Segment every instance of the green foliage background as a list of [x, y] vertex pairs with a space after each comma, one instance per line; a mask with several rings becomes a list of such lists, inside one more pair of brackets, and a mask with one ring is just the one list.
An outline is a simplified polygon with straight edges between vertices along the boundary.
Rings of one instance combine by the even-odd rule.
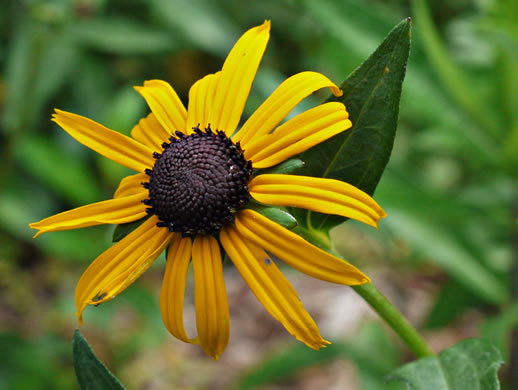
[[[246, 107], [245, 117], [286, 77], [303, 70], [320, 71], [339, 83], [371, 54], [395, 24], [406, 16], [414, 16], [412, 50], [405, 80], [394, 152], [374, 197], [389, 213], [377, 233], [352, 221], [334, 230], [333, 239], [342, 254], [367, 272], [424, 333], [438, 351], [467, 336], [482, 336], [495, 344], [509, 363], [511, 331], [518, 325], [518, 307], [512, 286], [518, 286], [518, 193], [516, 183], [518, 172], [518, 2], [512, 0], [437, 2], [390, 0], [270, 0], [245, 2], [236, 0], [8, 0], [0, 2], [0, 268], [0, 350], [5, 358], [0, 365], [0, 389], [71, 389], [75, 385], [70, 344], [75, 325], [73, 291], [83, 269], [109, 245], [113, 227], [103, 227], [47, 234], [33, 241], [27, 224], [63, 210], [110, 197], [126, 170], [79, 145], [49, 120], [54, 107], [84, 115], [126, 134], [149, 109], [132, 87], [154, 77], [170, 81], [185, 102], [190, 85], [205, 74], [219, 69], [228, 50], [242, 32], [266, 19], [272, 19], [272, 37]], [[86, 312], [86, 325], [81, 329], [101, 358], [129, 389], [202, 388], [252, 388], [272, 382], [279, 388], [299, 388], [344, 373], [350, 388], [387, 389], [382, 378], [410, 356], [389, 331], [371, 316], [362, 320], [365, 325], [348, 337], [346, 330], [325, 352], [314, 352], [298, 344], [268, 317], [248, 333], [257, 336], [231, 344], [219, 364], [172, 340], [161, 324], [158, 301], [163, 263], [160, 259], [149, 273], [116, 300]], [[263, 348], [261, 326], [276, 334], [276, 343]], [[239, 343], [258, 343], [253, 356], [239, 356]], [[321, 103], [326, 94], [308, 98], [297, 110]], [[246, 316], [247, 307], [231, 306], [230, 310]], [[240, 322], [232, 322], [231, 339], [235, 338]], [[226, 381], [213, 381], [225, 371]]]

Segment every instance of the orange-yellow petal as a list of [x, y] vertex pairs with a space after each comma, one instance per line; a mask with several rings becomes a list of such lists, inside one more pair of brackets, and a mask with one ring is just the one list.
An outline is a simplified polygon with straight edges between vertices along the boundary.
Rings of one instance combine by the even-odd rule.
[[158, 221], [157, 216], [152, 216], [136, 229], [104, 252], [91, 263], [80, 279], [76, 288], [75, 298], [77, 313], [81, 325], [82, 321], [82, 313], [87, 305], [93, 305], [102, 303], [115, 297], [137, 279], [154, 261], [168, 244], [173, 235], [166, 229], [155, 226]]
[[169, 247], [165, 272], [161, 290], [160, 301], [161, 313], [163, 321], [166, 327], [173, 336], [185, 342], [192, 343], [199, 343], [197, 338], [189, 338], [184, 328], [183, 315], [185, 287], [189, 264], [191, 260], [192, 239], [188, 237], [184, 238], [178, 233], [174, 233], [174, 237]]
[[316, 350], [330, 343], [321, 337], [317, 326], [300, 301], [296, 292], [271, 259], [262, 249], [242, 238], [234, 226], [227, 226], [220, 232], [220, 238], [225, 250], [254, 294], [272, 316], [282, 323], [287, 330], [300, 341]]
[[40, 230], [34, 235], [34, 239], [45, 232], [68, 230], [103, 224], [117, 224], [131, 222], [140, 219], [147, 215], [145, 211], [146, 206], [141, 201], [148, 196], [144, 192], [140, 194], [103, 201], [80, 207], [60, 213], [29, 225], [31, 228]]
[[142, 173], [127, 176], [121, 180], [117, 189], [114, 194], [114, 198], [124, 197], [139, 194], [146, 194], [149, 192], [140, 184], [144, 182], [149, 182], [149, 175]]
[[351, 127], [351, 123], [344, 105], [337, 102], [331, 102], [319, 106], [309, 110], [293, 118], [277, 128], [273, 133], [263, 135], [253, 139], [246, 145], [245, 154], [245, 158], [252, 161], [255, 168], [266, 168], [276, 165], [297, 154], [301, 153], [314, 146]]
[[238, 213], [236, 219], [236, 228], [240, 235], [271, 253], [298, 270], [312, 277], [334, 283], [348, 285], [357, 285], [370, 282], [369, 278], [352, 265], [320, 249], [294, 233], [254, 211], [245, 209]]
[[334, 214], [358, 220], [374, 227], [378, 226], [379, 219], [386, 216], [384, 212], [374, 199], [359, 189], [347, 183], [338, 180], [295, 175], [273, 174], [265, 174], [254, 177], [249, 184], [249, 192], [254, 199], [262, 203], [279, 206], [297, 207], [328, 214]]
[[241, 143], [245, 150], [249, 142], [257, 137], [270, 133], [288, 114], [303, 99], [319, 89], [327, 87], [337, 96], [341, 96], [342, 92], [338, 87], [322, 74], [314, 72], [302, 72], [288, 78], [267, 98], [245, 123], [239, 132], [235, 135], [234, 140], [242, 142]]
[[131, 136], [138, 141], [150, 148], [151, 150], [159, 152], [163, 150], [162, 145], [163, 142], [169, 142], [170, 133], [162, 126], [153, 113], [151, 113], [145, 118], [141, 119], [137, 125], [131, 130]]
[[211, 236], [199, 235], [195, 237], [192, 249], [192, 260], [194, 272], [196, 323], [200, 345], [207, 354], [217, 360], [227, 346], [229, 337], [229, 314], [227, 298], [224, 282], [221, 256], [219, 246], [215, 238]]
[[[189, 99], [187, 123], [187, 131], [192, 133], [192, 128], [198, 126], [202, 129], [208, 128], [210, 112], [213, 105], [215, 92], [217, 87], [221, 72], [218, 72], [214, 74], [210, 74], [199, 80], [192, 86], [189, 92]], [[211, 123], [213, 129], [217, 129], [212, 124]]]
[[187, 112], [183, 104], [174, 90], [169, 83], [161, 80], [150, 80], [144, 82], [144, 87], [136, 86], [135, 88], [144, 98], [147, 101], [148, 105], [158, 121], [169, 134], [173, 134], [177, 131], [186, 132], [186, 126]]
[[146, 146], [124, 135], [109, 129], [91, 120], [81, 116], [56, 109], [52, 120], [57, 123], [66, 131], [79, 142], [90, 148], [100, 154], [122, 165], [139, 172], [144, 172], [146, 168], [150, 168], [154, 165], [154, 160], [152, 156], [153, 151]]
[[228, 136], [232, 135], [239, 123], [244, 106], [247, 99], [260, 62], [264, 53], [269, 38], [270, 26], [270, 21], [265, 21], [263, 25], [252, 28], [243, 34], [236, 43], [227, 57], [223, 66], [215, 93], [212, 108], [208, 120], [214, 130], [224, 130]]

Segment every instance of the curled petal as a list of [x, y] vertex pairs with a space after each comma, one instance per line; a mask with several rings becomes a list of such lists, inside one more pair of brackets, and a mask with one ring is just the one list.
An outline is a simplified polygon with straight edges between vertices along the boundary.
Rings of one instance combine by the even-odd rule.
[[139, 194], [98, 202], [63, 212], [29, 225], [31, 228], [40, 230], [33, 236], [35, 238], [42, 234], [47, 232], [68, 230], [104, 224], [116, 224], [132, 222], [137, 220], [146, 216], [145, 206], [141, 201], [147, 197], [147, 193], [139, 193]]
[[307, 111], [291, 119], [276, 129], [274, 133], [268, 134], [255, 138], [248, 143], [245, 150], [245, 158], [253, 162], [255, 168], [266, 168], [276, 165], [297, 154], [301, 153], [314, 146], [351, 127], [351, 123], [344, 105], [336, 102], [332, 102], [323, 104]]
[[145, 118], [141, 119], [137, 125], [133, 128], [131, 132], [131, 136], [136, 140], [140, 142], [148, 147], [154, 151], [162, 151], [162, 142], [168, 142], [168, 138], [170, 137], [170, 133], [166, 130], [164, 128], [156, 118], [156, 117], [152, 112]]
[[314, 72], [303, 72], [287, 78], [260, 106], [245, 123], [241, 129], [234, 137], [235, 141], [240, 141], [245, 149], [250, 141], [255, 138], [269, 133], [283, 120], [300, 101], [314, 92], [322, 88], [328, 87], [337, 96], [341, 96], [342, 92], [338, 87], [322, 74]]
[[146, 168], [151, 168], [154, 164], [154, 160], [152, 156], [153, 151], [146, 146], [124, 135], [109, 129], [91, 120], [81, 116], [56, 109], [52, 120], [57, 123], [66, 131], [79, 142], [90, 148], [100, 154], [122, 165], [139, 172], [144, 172]]
[[126, 177], [121, 180], [117, 189], [114, 194], [114, 198], [124, 197], [139, 194], [148, 194], [148, 190], [143, 187], [141, 183], [149, 182], [149, 176], [140, 172], [139, 174], [131, 175]]
[[[189, 92], [189, 100], [187, 124], [187, 131], [191, 132], [193, 127], [199, 126], [201, 129], [205, 129], [209, 124], [210, 111], [213, 104], [216, 88], [218, 84], [221, 72], [218, 72], [214, 74], [210, 74], [199, 80], [192, 86]], [[214, 129], [217, 129], [213, 126]]]
[[244, 33], [236, 43], [227, 57], [223, 66], [216, 90], [210, 115], [208, 121], [214, 130], [222, 130], [226, 132], [227, 136], [231, 136], [238, 125], [256, 73], [269, 39], [270, 25], [270, 21], [266, 21], [263, 25], [251, 29]]
[[82, 313], [87, 305], [93, 305], [102, 303], [115, 297], [137, 279], [142, 273], [146, 271], [167, 245], [173, 235], [166, 229], [155, 226], [158, 221], [157, 216], [152, 216], [136, 229], [100, 255], [87, 269], [81, 277], [76, 288], [75, 298], [77, 310], [76, 314], [79, 318], [80, 325], [82, 321]]
[[185, 132], [187, 112], [177, 94], [168, 82], [160, 80], [151, 80], [145, 82], [143, 87], [137, 86], [135, 88], [144, 98], [158, 121], [169, 134], [173, 134], [177, 131]]
[[200, 345], [207, 354], [217, 360], [227, 346], [229, 337], [229, 313], [226, 292], [224, 283], [221, 256], [219, 246], [215, 238], [211, 236], [206, 236], [198, 235], [194, 240], [192, 251], [192, 259], [194, 272], [196, 323]]
[[222, 229], [220, 236], [221, 241], [227, 253], [254, 294], [272, 316], [282, 323], [290, 333], [310, 347], [317, 350], [329, 343], [321, 337], [318, 328], [313, 320], [304, 308], [298, 297], [296, 292], [274, 263], [262, 249], [242, 238], [234, 226], [228, 226]]
[[338, 180], [294, 175], [272, 174], [264, 174], [256, 177], [249, 183], [249, 191], [253, 198], [262, 203], [280, 206], [297, 207], [328, 214], [334, 214], [358, 220], [372, 226], [377, 227], [379, 219], [387, 215], [381, 208], [368, 194], [349, 184]]
[[315, 278], [338, 284], [351, 285], [358, 285], [370, 282], [369, 278], [352, 265], [320, 249], [294, 233], [254, 211], [245, 209], [239, 212], [236, 218], [236, 229], [243, 238], [252, 242], [278, 257], [291, 266], [304, 273]]
[[162, 285], [160, 299], [160, 303], [162, 318], [165, 325], [171, 334], [182, 341], [195, 344], [199, 343], [197, 338], [189, 338], [184, 328], [183, 315], [185, 287], [189, 264], [191, 259], [192, 240], [188, 237], [184, 238], [178, 233], [174, 233], [174, 237], [169, 247], [165, 273]]

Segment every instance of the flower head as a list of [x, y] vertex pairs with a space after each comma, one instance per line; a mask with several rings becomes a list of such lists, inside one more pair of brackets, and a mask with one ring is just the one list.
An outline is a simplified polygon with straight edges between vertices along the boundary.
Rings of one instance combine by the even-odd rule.
[[[261, 174], [261, 168], [271, 167], [351, 127], [345, 106], [339, 102], [324, 103], [280, 124], [286, 116], [302, 99], [321, 88], [328, 88], [338, 97], [342, 93], [336, 85], [320, 73], [302, 72], [285, 80], [236, 132], [246, 100], [269, 37], [270, 21], [262, 25], [248, 30], [233, 47], [220, 72], [203, 77], [191, 87], [187, 111], [170, 84], [159, 80], [148, 81], [136, 89], [148, 103], [151, 113], [134, 127], [130, 138], [83, 117], [59, 110], [55, 112], [53, 120], [78, 141], [108, 158], [138, 172], [122, 180], [112, 199], [84, 206], [52, 216], [29, 226], [39, 230], [37, 234], [103, 224], [121, 224], [149, 217], [139, 227], [101, 254], [85, 271], [77, 286], [75, 299], [79, 321], [86, 306], [111, 300], [137, 279], [168, 246], [168, 254], [160, 301], [162, 317], [167, 329], [176, 337], [188, 343], [199, 343], [207, 354], [217, 359], [225, 349], [229, 336], [229, 314], [222, 269], [221, 245], [260, 302], [292, 335], [316, 350], [329, 343], [321, 337], [315, 323], [303, 307], [295, 291], [276, 266], [271, 255], [315, 278], [346, 285], [364, 284], [370, 280], [354, 266], [314, 246], [299, 236], [247, 207], [251, 199], [268, 205], [298, 207], [314, 211], [345, 216], [375, 226], [385, 213], [371, 197], [349, 184], [336, 180], [281, 174]], [[188, 337], [183, 324], [183, 304], [188, 265], [192, 260], [194, 275], [197, 337]]]

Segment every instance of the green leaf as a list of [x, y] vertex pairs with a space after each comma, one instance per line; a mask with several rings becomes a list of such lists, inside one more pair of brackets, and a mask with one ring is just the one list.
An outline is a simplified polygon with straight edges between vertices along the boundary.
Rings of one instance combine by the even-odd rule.
[[497, 348], [486, 341], [478, 339], [466, 339], [443, 351], [436, 357], [429, 357], [407, 364], [393, 372], [387, 379], [391, 381], [400, 381], [406, 384], [408, 390], [448, 390], [459, 389], [482, 390], [500, 390], [497, 374], [498, 368], [502, 365], [503, 361]]
[[[400, 95], [410, 48], [410, 20], [405, 19], [394, 28], [371, 56], [345, 80], [341, 87], [344, 93], [341, 97], [328, 99], [343, 102], [346, 106], [353, 124], [352, 129], [341, 133], [303, 153], [300, 158], [307, 163], [300, 171], [301, 175], [338, 179], [356, 186], [369, 194], [373, 194], [387, 163], [391, 153], [397, 125]], [[344, 217], [326, 215], [304, 210], [295, 210], [294, 214], [300, 223], [311, 229], [326, 231], [344, 221]]]
[[94, 176], [89, 168], [77, 155], [62, 147], [48, 137], [34, 136], [28, 136], [23, 138], [19, 139], [14, 150], [14, 156], [17, 162], [26, 171], [43, 183], [55, 193], [61, 196], [71, 203], [81, 205], [98, 201], [104, 197]]
[[180, 43], [170, 33], [121, 18], [96, 18], [77, 22], [71, 29], [71, 34], [83, 45], [112, 54], [129, 55], [141, 55], [161, 53], [171, 51], [177, 47]]
[[97, 357], [94, 353], [86, 340], [76, 328], [74, 335], [72, 346], [73, 354], [74, 366], [78, 382], [81, 390], [125, 390], [119, 381]]
[[146, 216], [146, 217], [139, 219], [139, 220], [127, 223], [121, 224], [116, 225], [112, 237], [112, 242], [117, 242], [121, 240], [130, 233], [141, 225], [150, 216]]

